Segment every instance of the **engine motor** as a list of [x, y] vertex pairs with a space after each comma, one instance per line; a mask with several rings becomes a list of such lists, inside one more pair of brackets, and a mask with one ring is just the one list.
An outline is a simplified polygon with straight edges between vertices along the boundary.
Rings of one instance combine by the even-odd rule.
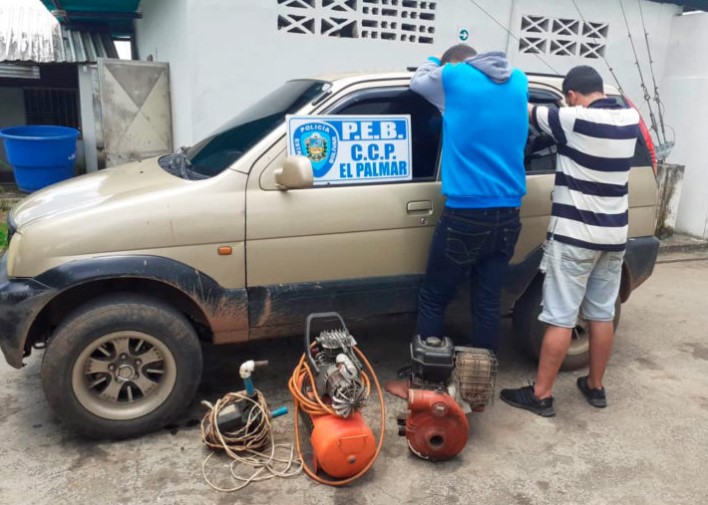
[[368, 397], [368, 392], [361, 380], [362, 368], [361, 363], [352, 350], [357, 342], [345, 329], [322, 331], [316, 339], [316, 354], [312, 357], [311, 366], [316, 376], [316, 384], [318, 395], [322, 398], [328, 396], [331, 400], [333, 409], [341, 417], [347, 417], [353, 412], [363, 407]]
[[407, 395], [408, 412], [398, 418], [399, 435], [406, 437], [410, 450], [419, 457], [433, 461], [439, 461], [454, 457], [466, 446], [469, 427], [467, 416], [454, 397], [458, 396], [474, 410], [485, 406], [493, 397], [497, 363], [493, 353], [485, 349], [455, 347], [451, 339], [430, 337], [426, 339], [416, 336], [410, 346], [412, 364], [409, 379], [409, 387]]

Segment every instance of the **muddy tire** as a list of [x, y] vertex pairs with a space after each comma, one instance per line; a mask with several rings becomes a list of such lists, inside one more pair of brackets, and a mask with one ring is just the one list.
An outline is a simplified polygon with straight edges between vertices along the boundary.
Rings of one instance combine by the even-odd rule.
[[183, 315], [167, 305], [147, 297], [119, 293], [83, 305], [64, 320], [54, 333], [44, 356], [41, 373], [43, 389], [50, 405], [65, 424], [79, 433], [91, 438], [121, 439], [141, 435], [161, 428], [174, 421], [190, 403], [200, 382], [202, 370], [201, 348], [193, 327]]
[[[537, 319], [541, 312], [543, 277], [538, 276], [531, 284], [515, 305], [513, 313], [513, 322], [514, 336], [517, 343], [527, 356], [536, 362], [539, 360], [545, 329], [545, 325]], [[578, 320], [578, 324], [573, 331], [573, 337], [568, 354], [562, 365], [561, 370], [573, 370], [587, 366], [589, 362], [589, 335], [587, 322]], [[616, 332], [621, 316], [621, 303], [618, 297], [615, 306], [614, 328]]]

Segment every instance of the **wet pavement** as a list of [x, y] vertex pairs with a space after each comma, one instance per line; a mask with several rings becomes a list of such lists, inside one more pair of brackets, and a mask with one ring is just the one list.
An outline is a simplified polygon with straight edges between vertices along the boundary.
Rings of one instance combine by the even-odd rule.
[[[220, 494], [207, 486], [201, 476], [201, 463], [208, 452], [201, 444], [197, 422], [203, 413], [199, 399], [213, 400], [231, 389], [241, 389], [236, 370], [244, 359], [270, 359], [270, 366], [254, 375], [256, 386], [265, 391], [270, 405], [293, 407], [285, 384], [303, 349], [299, 338], [234, 347], [206, 349], [205, 375], [198, 397], [175, 426], [138, 439], [121, 442], [96, 442], [84, 440], [61, 425], [44, 400], [40, 383], [41, 352], [33, 354], [22, 372], [0, 364], [0, 504], [188, 504], [217, 503], [340, 505], [421, 503], [526, 505], [543, 504], [586, 505], [707, 504], [708, 488], [704, 470], [708, 463], [708, 309], [708, 263], [703, 256], [684, 254], [663, 257], [652, 278], [634, 294], [625, 306], [606, 383], [610, 407], [600, 411], [589, 406], [576, 390], [575, 379], [581, 371], [561, 374], [555, 391], [557, 417], [546, 419], [513, 409], [499, 401], [480, 414], [471, 414], [469, 445], [456, 460], [434, 465], [412, 457], [397, 432], [395, 415], [404, 409], [404, 402], [387, 396], [387, 429], [384, 450], [373, 471], [356, 484], [340, 490], [322, 486], [304, 477], [253, 484], [237, 494]], [[382, 322], [373, 329], [354, 332], [383, 381], [392, 378], [405, 359], [412, 320]], [[534, 367], [509, 344], [502, 351], [498, 388], [520, 385], [533, 377]], [[277, 441], [292, 441], [293, 414], [274, 420]], [[230, 486], [225, 458], [217, 457], [209, 467], [211, 478]], [[511, 328], [506, 322], [503, 329], [508, 336]]]

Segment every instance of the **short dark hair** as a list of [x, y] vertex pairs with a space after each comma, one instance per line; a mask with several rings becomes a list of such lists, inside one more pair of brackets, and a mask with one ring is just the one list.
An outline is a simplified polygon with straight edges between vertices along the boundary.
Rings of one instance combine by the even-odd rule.
[[593, 68], [589, 66], [576, 66], [569, 71], [564, 80], [562, 86], [563, 95], [567, 95], [571, 91], [585, 95], [589, 95], [596, 92], [604, 93], [603, 79], [600, 74]]
[[441, 64], [444, 65], [449, 62], [453, 62], [454, 63], [464, 61], [469, 58], [473, 57], [477, 55], [477, 51], [472, 47], [465, 44], [459, 44], [453, 46], [446, 50], [441, 59]]

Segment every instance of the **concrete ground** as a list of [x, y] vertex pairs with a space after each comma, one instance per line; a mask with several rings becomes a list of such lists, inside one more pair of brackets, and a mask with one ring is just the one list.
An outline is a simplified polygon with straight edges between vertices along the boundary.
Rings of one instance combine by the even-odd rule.
[[[0, 365], [0, 504], [184, 504], [221, 503], [338, 505], [419, 503], [531, 505], [535, 504], [630, 505], [708, 504], [708, 450], [708, 309], [708, 261], [691, 253], [663, 257], [652, 278], [626, 303], [606, 384], [610, 406], [604, 410], [592, 409], [577, 392], [574, 382], [579, 372], [561, 374], [555, 391], [557, 416], [549, 420], [511, 408], [499, 401], [482, 414], [472, 414], [469, 444], [457, 460], [434, 465], [410, 456], [403, 440], [396, 436], [395, 414], [404, 409], [404, 402], [388, 397], [386, 445], [372, 472], [356, 484], [342, 490], [321, 486], [304, 476], [255, 484], [236, 494], [221, 494], [209, 488], [202, 479], [201, 464], [208, 451], [202, 446], [195, 422], [203, 412], [197, 401], [175, 427], [135, 440], [117, 443], [87, 441], [64, 429], [46, 405], [39, 383], [41, 354], [33, 355], [23, 372]], [[269, 357], [272, 366], [256, 375], [256, 385], [265, 391], [272, 406], [292, 405], [284, 383], [301, 351], [299, 340], [207, 351], [208, 366], [199, 397], [213, 399], [238, 386], [235, 373], [242, 359]], [[373, 360], [383, 380], [391, 378], [404, 359], [410, 323], [389, 323], [358, 337], [362, 348]], [[501, 366], [498, 387], [522, 385], [533, 376], [534, 367], [509, 347], [500, 354]], [[218, 457], [209, 467], [209, 475], [221, 484], [230, 485], [224, 457]], [[279, 441], [291, 441], [293, 415], [274, 421]]]

